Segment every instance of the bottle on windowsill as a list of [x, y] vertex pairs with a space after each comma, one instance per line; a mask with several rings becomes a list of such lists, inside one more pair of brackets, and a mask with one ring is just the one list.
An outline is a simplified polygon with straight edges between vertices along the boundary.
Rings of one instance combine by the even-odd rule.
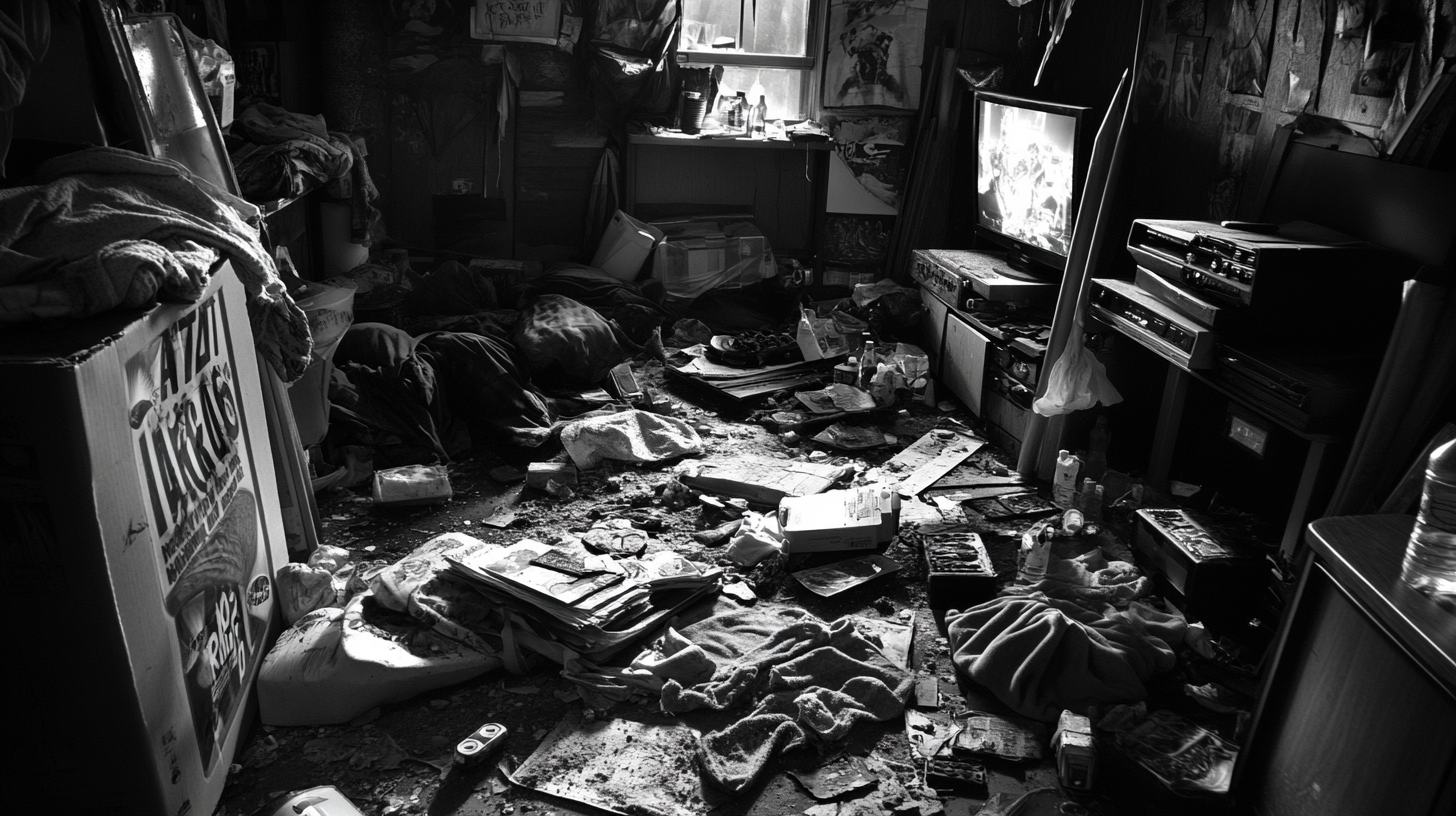
[[749, 116], [749, 124], [750, 136], [755, 139], [763, 139], [767, 136], [766, 132], [767, 112], [765, 95], [760, 95], [756, 104], [751, 110]]

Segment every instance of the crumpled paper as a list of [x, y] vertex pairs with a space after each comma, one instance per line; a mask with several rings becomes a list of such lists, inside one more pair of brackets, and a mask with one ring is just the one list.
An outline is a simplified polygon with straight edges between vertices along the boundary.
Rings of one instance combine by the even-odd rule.
[[595, 468], [607, 459], [632, 462], [655, 462], [702, 452], [702, 442], [696, 430], [681, 419], [637, 410], [629, 410], [610, 414], [593, 416], [571, 424], [561, 430], [561, 442], [576, 466], [583, 469]]

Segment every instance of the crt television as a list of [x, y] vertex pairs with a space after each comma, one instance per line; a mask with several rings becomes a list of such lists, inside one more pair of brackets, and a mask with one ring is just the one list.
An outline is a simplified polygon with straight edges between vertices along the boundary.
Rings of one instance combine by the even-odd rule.
[[1093, 130], [1088, 108], [980, 91], [975, 94], [977, 189], [975, 235], [1007, 251], [1007, 265], [1035, 277], [1050, 277], [1064, 270], [1091, 146], [1089, 137]]

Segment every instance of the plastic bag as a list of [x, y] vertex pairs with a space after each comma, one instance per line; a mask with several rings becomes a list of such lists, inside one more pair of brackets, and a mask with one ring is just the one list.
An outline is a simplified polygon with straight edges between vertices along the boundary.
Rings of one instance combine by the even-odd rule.
[[[1045, 394], [1034, 402], [1033, 411], [1042, 416], [1055, 416], [1089, 408], [1097, 404], [1111, 405], [1122, 401], [1122, 397], [1107, 377], [1104, 365], [1079, 341], [1069, 343], [1059, 358], [1054, 362], [1048, 378]], [[1079, 325], [1074, 328], [1074, 337], [1081, 337]]]

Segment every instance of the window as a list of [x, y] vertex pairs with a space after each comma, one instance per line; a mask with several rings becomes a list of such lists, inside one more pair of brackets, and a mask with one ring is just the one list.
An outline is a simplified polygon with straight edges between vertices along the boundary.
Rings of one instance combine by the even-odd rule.
[[722, 87], [727, 92], [749, 91], [757, 84], [763, 88], [770, 119], [801, 119], [810, 117], [817, 91], [817, 67], [824, 0], [683, 0], [683, 21], [678, 48], [679, 62], [697, 66], [723, 65]]

